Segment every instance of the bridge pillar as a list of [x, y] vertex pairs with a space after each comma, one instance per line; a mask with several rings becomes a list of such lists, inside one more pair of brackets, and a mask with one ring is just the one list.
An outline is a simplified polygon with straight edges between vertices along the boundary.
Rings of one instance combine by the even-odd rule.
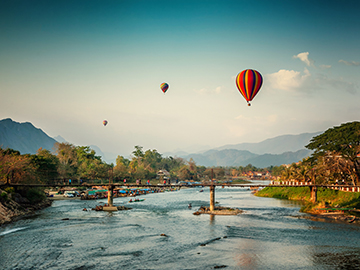
[[112, 207], [113, 205], [113, 191], [114, 187], [113, 185], [109, 185], [108, 188], [108, 205]]
[[310, 186], [311, 196], [311, 201], [314, 203], [318, 202], [317, 201], [317, 187], [315, 186]]
[[214, 211], [215, 207], [215, 187], [216, 186], [212, 185], [210, 187], [210, 211]]

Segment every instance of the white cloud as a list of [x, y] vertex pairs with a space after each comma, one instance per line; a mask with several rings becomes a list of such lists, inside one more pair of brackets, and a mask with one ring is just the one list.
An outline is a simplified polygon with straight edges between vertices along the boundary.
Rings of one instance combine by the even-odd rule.
[[360, 62], [351, 61], [351, 62], [343, 60], [339, 60], [339, 63], [342, 63], [349, 66], [360, 66]]
[[297, 58], [304, 62], [307, 66], [314, 66], [314, 60], [313, 60], [309, 58], [308, 59], [309, 53], [310, 52], [304, 52], [302, 53], [297, 54], [299, 55], [294, 55], [293, 58]]
[[288, 91], [290, 91], [301, 87], [304, 83], [311, 75], [307, 68], [304, 69], [304, 73], [302, 76], [301, 72], [292, 70], [279, 70], [278, 72], [267, 75], [266, 76], [266, 80], [268, 84], [271, 88], [283, 90]]

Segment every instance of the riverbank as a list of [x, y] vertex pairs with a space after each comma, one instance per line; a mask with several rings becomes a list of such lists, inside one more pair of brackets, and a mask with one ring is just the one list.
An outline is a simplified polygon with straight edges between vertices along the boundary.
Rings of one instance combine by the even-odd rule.
[[52, 205], [52, 201], [46, 198], [41, 200], [32, 202], [27, 198], [22, 196], [18, 193], [10, 192], [5, 191], [0, 189], [0, 226], [11, 222], [19, 219], [26, 216], [31, 215], [35, 213], [35, 211], [43, 209]]
[[267, 187], [255, 193], [256, 196], [301, 201], [305, 204], [301, 207], [300, 212], [311, 214], [314, 220], [323, 221], [328, 221], [333, 220], [351, 223], [355, 223], [360, 224], [360, 193], [348, 192], [324, 188], [319, 188], [317, 192], [317, 203], [312, 203], [310, 199], [311, 196], [309, 187]]

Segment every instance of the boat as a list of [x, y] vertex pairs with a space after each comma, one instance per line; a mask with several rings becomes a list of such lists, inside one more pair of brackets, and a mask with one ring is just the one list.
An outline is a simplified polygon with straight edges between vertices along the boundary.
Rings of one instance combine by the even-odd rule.
[[136, 202], [144, 201], [146, 199], [136, 199], [134, 200], [130, 200], [129, 203]]

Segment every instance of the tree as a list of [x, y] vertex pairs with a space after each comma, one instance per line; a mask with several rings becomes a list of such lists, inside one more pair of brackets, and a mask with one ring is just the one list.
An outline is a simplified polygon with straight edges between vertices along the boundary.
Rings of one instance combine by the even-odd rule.
[[359, 157], [360, 153], [360, 122], [356, 122], [345, 123], [339, 126], [331, 128], [327, 130], [323, 133], [311, 139], [310, 143], [305, 147], [312, 150], [313, 150], [312, 159], [318, 161], [326, 155], [338, 156], [345, 161], [347, 161], [346, 166], [350, 166], [350, 170], [353, 175], [354, 179], [353, 183], [358, 184], [360, 180], [360, 161]]
[[75, 146], [69, 143], [60, 143], [56, 142], [55, 146], [57, 157], [59, 160], [59, 165], [58, 170], [60, 175], [64, 180], [68, 178], [76, 176], [78, 165], [77, 152]]
[[2, 182], [17, 183], [23, 183], [29, 180], [35, 180], [35, 169], [29, 155], [20, 155], [21, 152], [10, 149], [5, 149], [0, 148], [0, 179]]
[[37, 174], [42, 182], [50, 183], [56, 179], [57, 179], [59, 175], [58, 170], [59, 162], [58, 158], [54, 155], [48, 150], [47, 149], [39, 148], [36, 155], [31, 155], [31, 158], [33, 163], [36, 168]]
[[120, 180], [124, 179], [125, 178], [130, 178], [129, 169], [130, 160], [127, 159], [122, 156], [118, 156], [116, 160], [116, 164], [113, 170], [114, 176], [115, 179]]
[[140, 159], [145, 156], [144, 155], [144, 154], [142, 150], [144, 148], [141, 146], [135, 146], [135, 150], [131, 153], [137, 158], [135, 159]]

